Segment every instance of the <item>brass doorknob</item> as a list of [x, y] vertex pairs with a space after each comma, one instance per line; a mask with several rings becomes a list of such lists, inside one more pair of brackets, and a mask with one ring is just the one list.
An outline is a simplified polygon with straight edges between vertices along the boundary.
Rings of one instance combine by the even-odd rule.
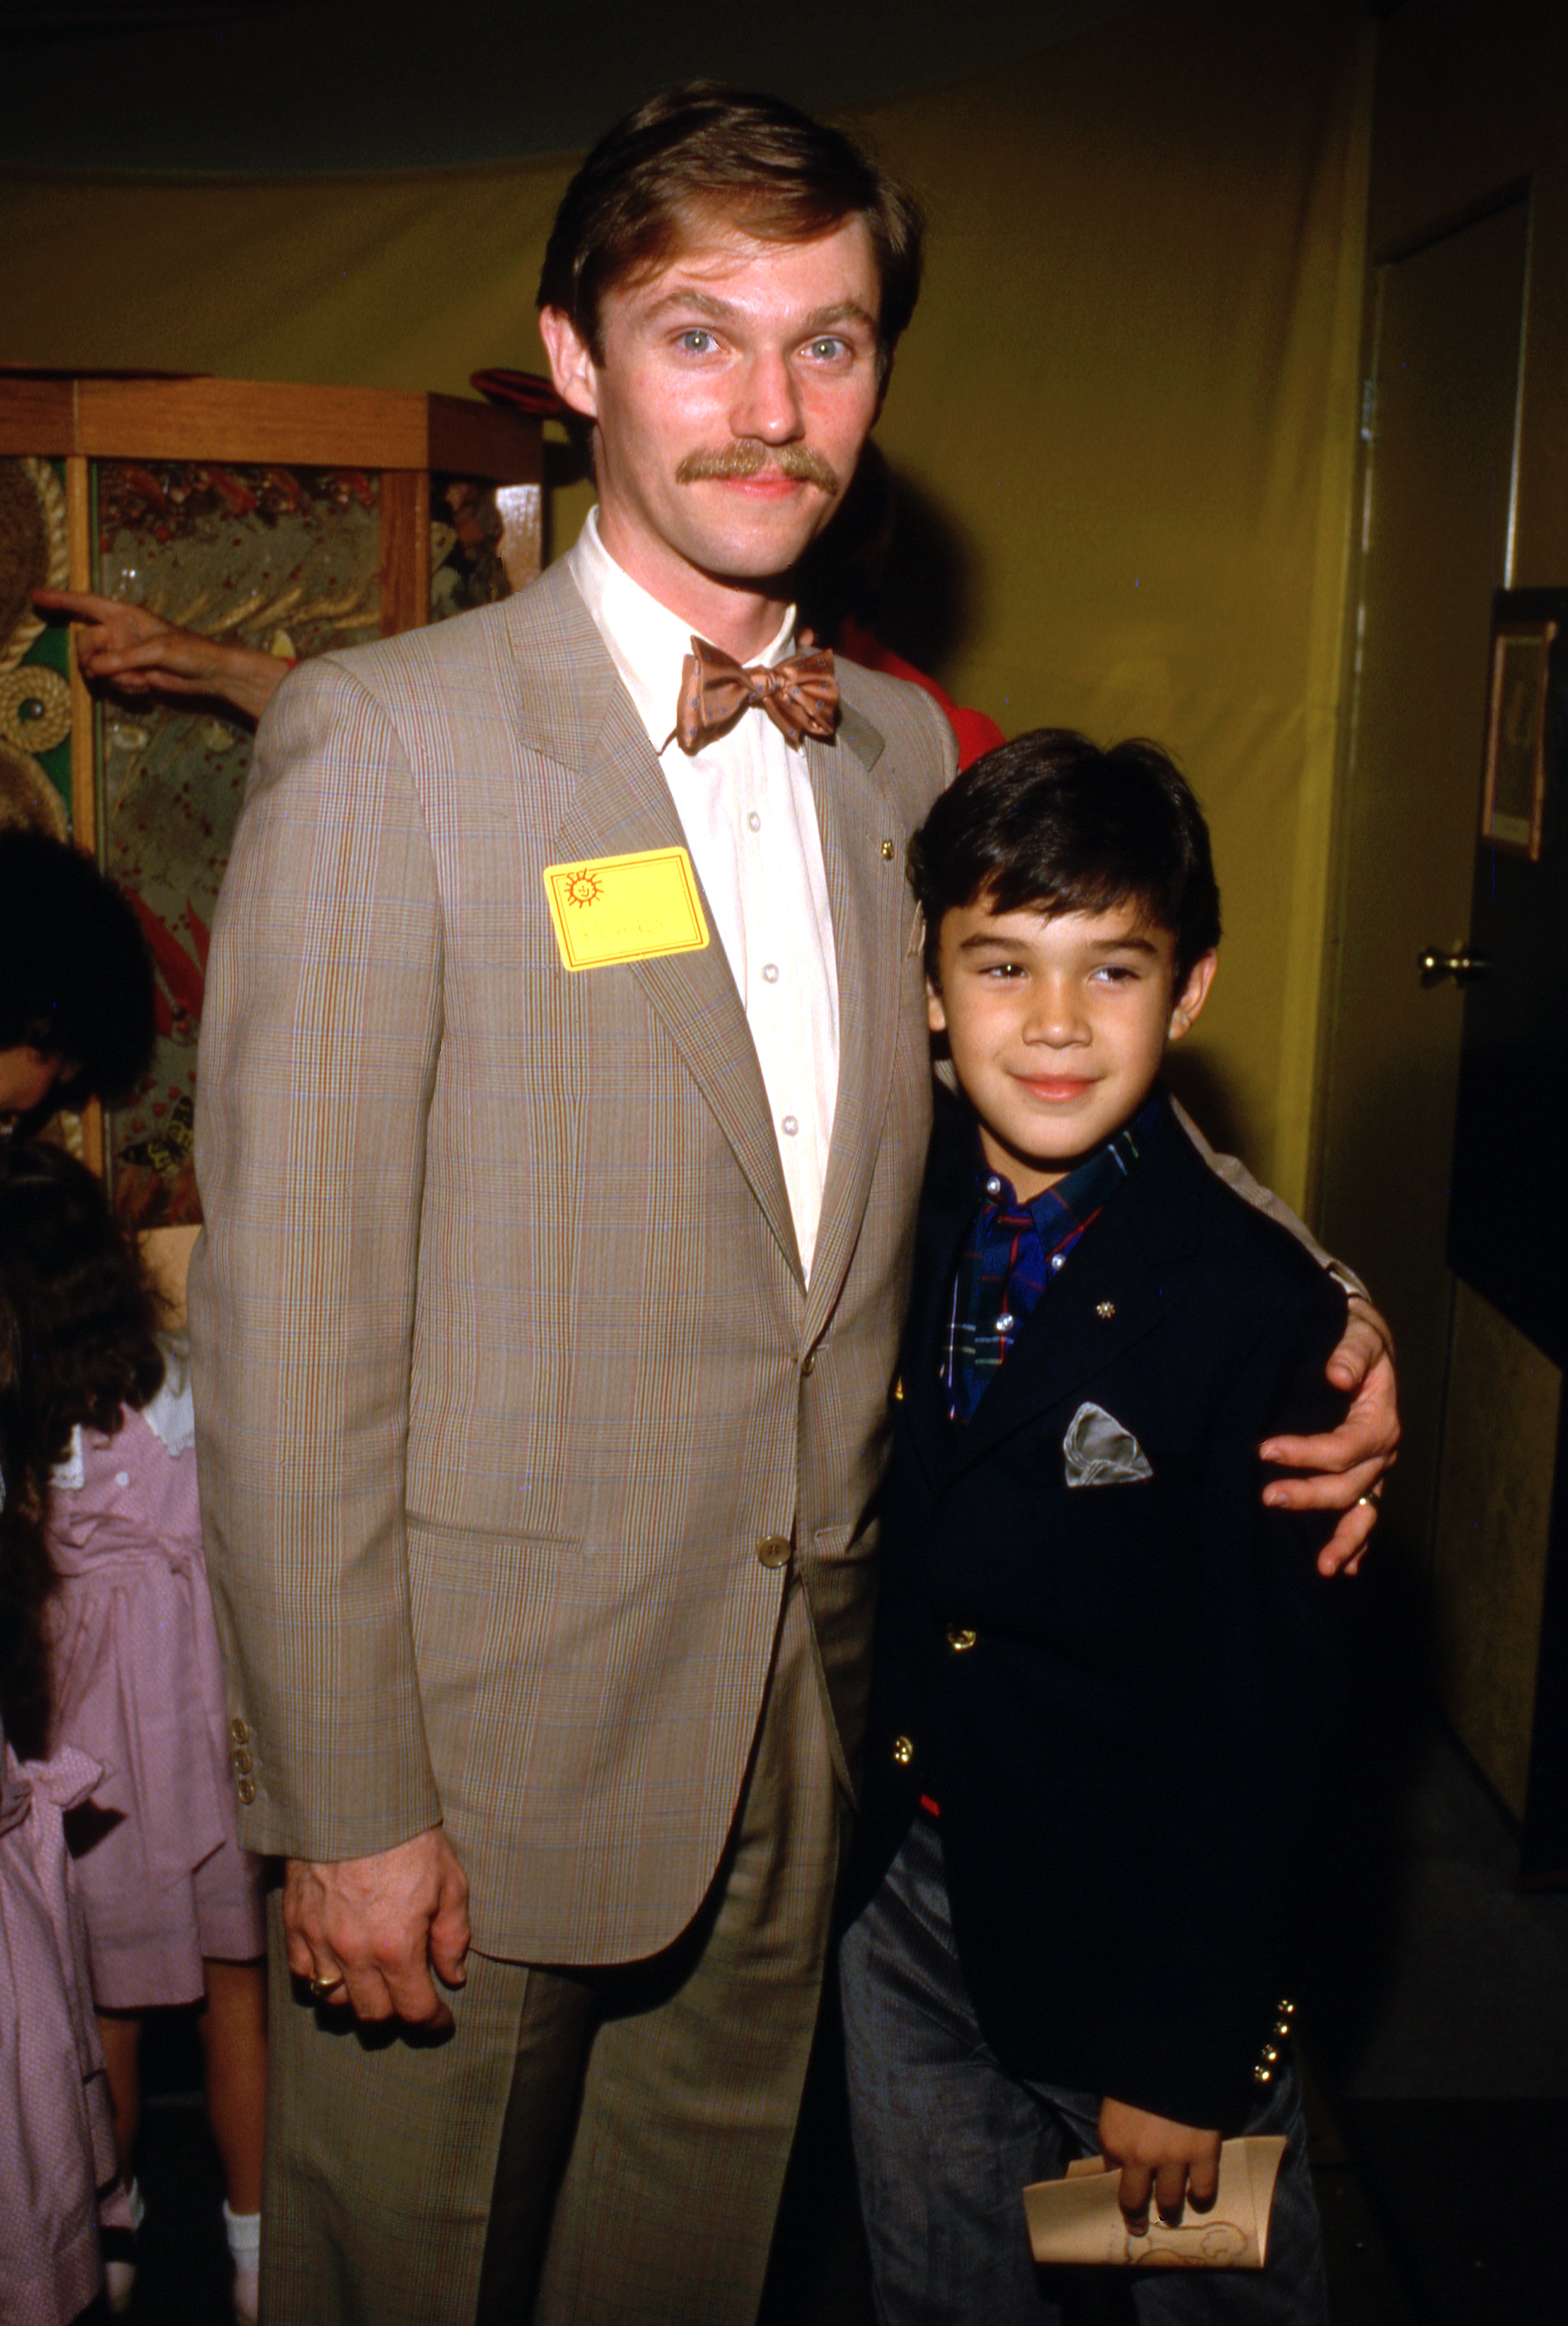
[[1418, 954], [1417, 961], [1421, 984], [1428, 988], [1449, 977], [1461, 986], [1487, 973], [1492, 965], [1489, 961], [1467, 950], [1449, 951], [1429, 947]]

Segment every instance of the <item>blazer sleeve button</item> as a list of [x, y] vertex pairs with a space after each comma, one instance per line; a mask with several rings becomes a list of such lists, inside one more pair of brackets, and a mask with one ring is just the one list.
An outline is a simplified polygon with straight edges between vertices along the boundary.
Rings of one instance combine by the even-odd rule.
[[250, 1733], [244, 1718], [237, 1716], [229, 1723], [229, 1732], [232, 1742], [237, 1745], [246, 1745], [250, 1740]]
[[792, 1548], [788, 1536], [773, 1535], [761, 1540], [756, 1546], [756, 1554], [757, 1561], [765, 1569], [775, 1570], [784, 1568], [790, 1562]]
[[248, 1778], [254, 1766], [253, 1759], [248, 1751], [243, 1748], [236, 1748], [233, 1756], [233, 1763], [237, 1775]]
[[255, 1800], [256, 1790], [254, 1781], [248, 1776], [240, 1776], [237, 1788], [238, 1797], [242, 1804], [248, 1807]]
[[892, 1748], [892, 1757], [898, 1765], [906, 1766], [913, 1761], [914, 1751], [913, 1741], [905, 1735], [895, 1738]]

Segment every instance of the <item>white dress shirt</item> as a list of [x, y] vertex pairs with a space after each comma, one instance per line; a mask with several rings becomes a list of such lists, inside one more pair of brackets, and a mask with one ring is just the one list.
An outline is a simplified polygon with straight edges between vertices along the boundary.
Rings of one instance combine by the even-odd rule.
[[[746, 709], [726, 732], [689, 757], [673, 739], [682, 662], [691, 649], [691, 629], [626, 573], [602, 544], [596, 509], [591, 511], [566, 563], [626, 685], [662, 768], [747, 1017], [769, 1103], [801, 1259], [809, 1277], [817, 1233], [837, 1093], [840, 1039], [836, 955], [819, 827], [803, 750], [792, 747], [761, 710]], [[771, 666], [793, 651], [795, 609], [792, 605], [773, 641], [755, 660]]]

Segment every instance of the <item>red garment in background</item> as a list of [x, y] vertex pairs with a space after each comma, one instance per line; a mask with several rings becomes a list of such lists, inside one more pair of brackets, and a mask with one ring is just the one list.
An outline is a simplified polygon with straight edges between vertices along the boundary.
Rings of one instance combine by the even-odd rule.
[[865, 624], [849, 615], [841, 621], [833, 643], [835, 651], [858, 665], [913, 683], [926, 692], [938, 704], [955, 731], [959, 746], [958, 764], [960, 769], [1006, 740], [1002, 729], [983, 712], [957, 705], [939, 684], [886, 647]]

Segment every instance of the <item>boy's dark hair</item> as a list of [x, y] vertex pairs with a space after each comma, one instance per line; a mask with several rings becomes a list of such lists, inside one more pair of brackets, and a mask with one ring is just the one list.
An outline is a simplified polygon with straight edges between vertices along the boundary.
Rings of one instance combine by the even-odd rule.
[[79, 1106], [90, 1095], [114, 1103], [129, 1098], [148, 1070], [154, 1039], [154, 989], [152, 962], [135, 911], [121, 891], [79, 851], [35, 831], [0, 830], [0, 1050], [23, 1047], [69, 1063], [73, 1070], [53, 1090], [47, 1106]]
[[881, 284], [880, 359], [884, 377], [896, 343], [913, 313], [920, 287], [923, 221], [917, 202], [846, 136], [771, 96], [700, 79], [660, 93], [619, 120], [592, 149], [566, 190], [553, 223], [540, 276], [536, 304], [564, 311], [596, 362], [602, 362], [601, 302], [607, 291], [656, 267], [678, 250], [696, 220], [706, 219], [770, 240], [801, 240], [830, 231], [853, 215], [865, 218]]
[[44, 1531], [51, 1470], [69, 1453], [72, 1429], [79, 1423], [112, 1434], [119, 1426], [122, 1406], [141, 1407], [154, 1394], [163, 1377], [164, 1360], [155, 1337], [157, 1304], [135, 1251], [94, 1175], [63, 1150], [41, 1142], [0, 1142], [0, 1460], [6, 1496], [0, 1512], [0, 1717], [19, 1754], [44, 1751], [50, 1707], [44, 1612], [57, 1583]]
[[1052, 914], [1096, 913], [1135, 903], [1150, 924], [1173, 933], [1178, 989], [1195, 963], [1220, 939], [1220, 903], [1206, 823], [1192, 791], [1169, 757], [1152, 742], [1135, 739], [1103, 750], [1072, 730], [1038, 730], [1025, 734], [978, 758], [939, 798], [908, 846], [909, 873], [925, 919], [925, 967], [934, 982], [944, 915], [982, 899], [997, 914], [1035, 907]]

